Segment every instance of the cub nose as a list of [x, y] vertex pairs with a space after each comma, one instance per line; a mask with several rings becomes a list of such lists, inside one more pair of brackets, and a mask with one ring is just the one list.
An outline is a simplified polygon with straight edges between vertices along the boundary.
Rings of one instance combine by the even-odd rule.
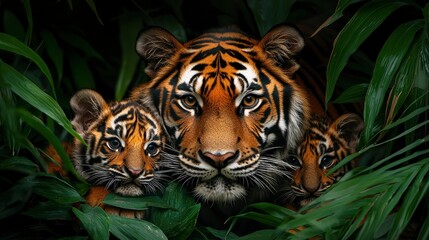
[[237, 159], [239, 154], [238, 151], [234, 152], [220, 153], [215, 153], [207, 152], [203, 153], [199, 151], [200, 158], [207, 163], [214, 167], [218, 168], [222, 168], [233, 162]]
[[125, 166], [124, 168], [126, 172], [127, 172], [130, 177], [135, 178], [139, 176], [143, 171], [143, 169], [137, 169], [130, 167]]

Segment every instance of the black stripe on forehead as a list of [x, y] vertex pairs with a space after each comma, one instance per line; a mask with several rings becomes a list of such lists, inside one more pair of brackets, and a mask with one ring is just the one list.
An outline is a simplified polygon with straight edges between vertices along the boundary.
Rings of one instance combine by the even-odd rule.
[[212, 62], [211, 66], [214, 68], [218, 68], [217, 67], [221, 68], [225, 68], [227, 66], [227, 62], [224, 60], [220, 54], [219, 53], [216, 57], [216, 60]]
[[193, 49], [197, 49], [208, 44], [223, 42], [227, 44], [236, 46], [240, 46], [240, 48], [248, 48], [254, 45], [253, 43], [249, 41], [242, 38], [226, 36], [221, 36], [209, 35], [209, 34], [193, 41], [191, 45], [189, 47]]
[[271, 80], [268, 76], [261, 72], [259, 75], [259, 78], [262, 84], [263, 85], [265, 86], [271, 83]]
[[321, 134], [317, 131], [313, 131], [313, 129], [310, 129], [309, 132], [309, 137], [312, 139], [320, 141], [326, 142], [326, 137], [322, 134]]
[[234, 68], [234, 69], [238, 71], [241, 70], [245, 70], [247, 69], [244, 65], [239, 62], [231, 62], [228, 64]]
[[159, 124], [158, 122], [154, 121], [154, 117], [150, 112], [141, 110], [140, 111], [136, 111], [136, 114], [138, 119], [140, 123], [148, 123], [152, 128], [157, 129]]
[[[258, 84], [254, 82], [251, 82], [248, 88], [248, 90], [258, 90], [263, 89], [261, 88], [263, 87]], [[264, 85], [265, 93], [268, 93], [268, 91], [265, 87]]]
[[200, 63], [198, 64], [197, 64], [190, 70], [197, 71], [203, 71], [208, 65], [209, 64]]
[[226, 49], [221, 46], [217, 45], [219, 46], [202, 51], [198, 53], [191, 59], [190, 63], [194, 63], [202, 60], [209, 56], [218, 54], [219, 53], [225, 54], [225, 53], [238, 60], [238, 61], [247, 63], [248, 61], [248, 59], [239, 51], [230, 49]]
[[222, 51], [223, 48], [220, 46], [216, 46], [218, 47], [213, 48], [203, 51], [201, 51], [194, 56], [191, 60], [190, 63], [194, 63], [202, 60], [209, 56], [214, 55]]
[[[129, 108], [127, 112], [123, 114], [117, 116], [113, 116], [115, 117], [114, 123], [116, 124], [116, 123], [132, 119], [133, 118], [135, 114], [134, 115], [135, 109], [133, 108]], [[112, 114], [115, 115], [119, 113], [117, 112], [115, 113]], [[125, 109], [120, 109], [121, 111]]]
[[241, 62], [248, 63], [248, 59], [239, 51], [235, 50], [230, 50], [232, 49], [228, 50], [227, 49], [226, 53], [233, 57], [237, 59]]

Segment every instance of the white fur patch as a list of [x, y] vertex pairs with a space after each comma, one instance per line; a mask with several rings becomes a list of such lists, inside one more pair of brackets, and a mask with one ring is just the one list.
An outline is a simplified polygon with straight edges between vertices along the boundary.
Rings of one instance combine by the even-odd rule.
[[246, 196], [246, 191], [244, 187], [240, 185], [235, 183], [231, 183], [227, 184], [223, 179], [219, 178], [211, 182], [204, 182], [197, 185], [194, 190], [194, 195], [198, 198], [200, 198], [206, 201], [213, 202], [218, 202], [231, 203], [237, 200]]

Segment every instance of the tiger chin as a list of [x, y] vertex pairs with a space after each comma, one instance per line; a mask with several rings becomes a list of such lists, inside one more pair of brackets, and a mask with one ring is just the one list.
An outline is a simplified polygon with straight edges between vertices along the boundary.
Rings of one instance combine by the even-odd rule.
[[[91, 185], [85, 201], [92, 206], [100, 205], [109, 213], [132, 218], [144, 218], [144, 211], [137, 211], [122, 209], [102, 204], [103, 199], [111, 192], [124, 196], [140, 196], [155, 193], [163, 189], [163, 182], [166, 177], [158, 170], [161, 159], [161, 153], [167, 140], [162, 122], [158, 115], [145, 106], [138, 102], [125, 100], [107, 103], [100, 94], [92, 90], [85, 89], [78, 92], [71, 98], [70, 104], [74, 114], [72, 124], [77, 133], [85, 140], [87, 146], [77, 139], [68, 148], [74, 166], [78, 174]], [[51, 163], [50, 172], [54, 172], [55, 168]]]
[[307, 98], [304, 92], [293, 79], [293, 75], [300, 68], [294, 58], [304, 46], [303, 38], [296, 29], [285, 25], [280, 25], [275, 27], [260, 40], [248, 36], [241, 32], [230, 29], [209, 32], [185, 43], [181, 43], [170, 33], [162, 28], [154, 27], [141, 31], [135, 48], [146, 64], [145, 72], [151, 80], [132, 91], [131, 99], [152, 103], [161, 115], [167, 130], [175, 143], [177, 159], [171, 162], [171, 168], [175, 170], [175, 179], [189, 187], [197, 199], [208, 204], [234, 205], [238, 202], [252, 202], [254, 198], [262, 198], [274, 192], [279, 179], [285, 174], [286, 163], [282, 159], [301, 137], [308, 121], [309, 109]]
[[289, 165], [290, 173], [287, 181], [279, 192], [278, 202], [292, 209], [298, 210], [320, 196], [335, 183], [339, 181], [354, 165], [354, 161], [347, 163], [330, 175], [326, 175], [326, 173], [348, 155], [355, 152], [359, 141], [359, 136], [363, 129], [364, 125], [362, 118], [358, 115], [353, 113], [348, 113], [340, 116], [331, 123], [324, 117], [317, 115], [313, 115], [311, 119], [309, 128], [305, 133], [303, 138], [296, 149], [292, 150], [287, 159]]

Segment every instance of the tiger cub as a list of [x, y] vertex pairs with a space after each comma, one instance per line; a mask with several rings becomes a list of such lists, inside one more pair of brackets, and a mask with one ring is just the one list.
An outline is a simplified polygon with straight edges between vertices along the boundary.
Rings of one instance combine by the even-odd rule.
[[[81, 90], [71, 98], [70, 105], [75, 115], [72, 124], [77, 133], [84, 139], [88, 146], [86, 146], [76, 138], [73, 143], [66, 145], [77, 173], [85, 179], [91, 186], [86, 196], [87, 203], [92, 206], [101, 206], [109, 213], [131, 218], [143, 218], [145, 212], [122, 209], [101, 204], [106, 195], [112, 192], [125, 196], [139, 196], [152, 193], [162, 189], [164, 176], [158, 170], [161, 154], [167, 139], [160, 119], [154, 112], [137, 102], [124, 100], [108, 104], [97, 92], [90, 90]], [[49, 147], [47, 154], [60, 161]], [[54, 172], [59, 169], [51, 164], [49, 171]]]
[[338, 181], [353, 165], [352, 161], [346, 164], [330, 175], [325, 175], [330, 169], [347, 156], [355, 151], [359, 141], [359, 137], [364, 125], [361, 117], [354, 113], [350, 113], [339, 116], [331, 125], [326, 118], [317, 115], [313, 115], [310, 120], [310, 124], [302, 139], [295, 150], [291, 153], [287, 159], [291, 172], [289, 176], [290, 183], [285, 186], [281, 191], [281, 202], [289, 207], [293, 209], [298, 209], [307, 204], [315, 198], [319, 196], [334, 183]]

